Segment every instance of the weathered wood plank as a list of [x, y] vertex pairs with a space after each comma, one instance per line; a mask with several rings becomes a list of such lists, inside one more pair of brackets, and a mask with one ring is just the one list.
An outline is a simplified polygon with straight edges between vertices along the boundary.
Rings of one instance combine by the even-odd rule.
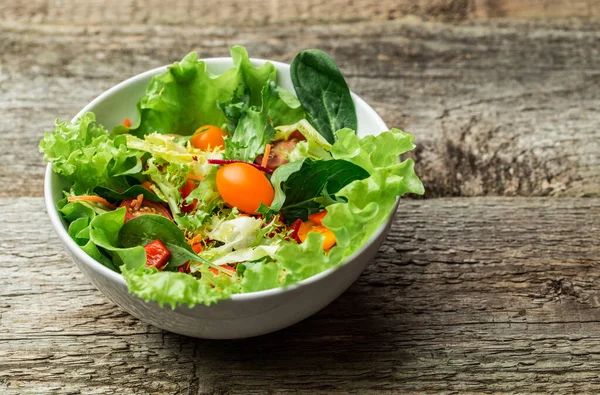
[[262, 26], [266, 24], [282, 24], [297, 23], [310, 24], [367, 21], [371, 20], [382, 21], [397, 19], [409, 15], [429, 19], [448, 21], [460, 21], [475, 18], [511, 17], [516, 18], [561, 18], [576, 17], [589, 19], [600, 17], [600, 7], [595, 0], [381, 0], [376, 2], [368, 1], [336, 0], [332, 1], [307, 0], [299, 2], [292, 0], [246, 0], [242, 2], [231, 0], [220, 1], [217, 5], [199, 0], [178, 1], [170, 3], [159, 0], [148, 0], [141, 2], [134, 0], [63, 0], [59, 1], [41, 0], [30, 0], [26, 2], [6, 1], [0, 4], [0, 20], [34, 24], [50, 24], [85, 25], [102, 24], [151, 24], [221, 26]]
[[228, 28], [137, 26], [85, 27], [6, 24], [0, 31], [0, 51], [3, 55], [0, 73], [0, 131], [4, 139], [0, 154], [0, 196], [41, 196], [43, 171], [42, 157], [34, 153], [43, 130], [49, 130], [55, 117], [68, 119], [93, 98], [119, 81], [148, 69], [174, 61], [193, 48], [206, 57], [227, 55], [227, 45], [239, 43], [247, 46], [253, 56], [289, 61], [296, 52], [307, 47], [319, 47], [331, 53], [340, 65], [352, 88], [374, 106], [390, 126], [400, 127], [416, 135], [419, 148], [416, 153], [419, 173], [425, 182], [428, 197], [446, 196], [513, 195], [600, 196], [600, 131], [598, 127], [600, 100], [600, 30], [598, 24], [537, 24], [504, 22], [500, 24], [448, 25], [391, 21], [387, 23], [357, 23], [350, 25], [268, 27], [244, 30]]
[[600, 199], [486, 198], [403, 201], [393, 228], [373, 263], [350, 290], [316, 316], [283, 331], [254, 339], [227, 342], [201, 341], [166, 333], [137, 321], [110, 303], [87, 282], [68, 259], [44, 215], [33, 222], [24, 218], [24, 213], [43, 213], [42, 198], [5, 199], [0, 199], [0, 392], [11, 394], [50, 392], [189, 393], [331, 392], [362, 393], [413, 391], [452, 392], [598, 392], [600, 388], [600, 273], [598, 267], [600, 252]]

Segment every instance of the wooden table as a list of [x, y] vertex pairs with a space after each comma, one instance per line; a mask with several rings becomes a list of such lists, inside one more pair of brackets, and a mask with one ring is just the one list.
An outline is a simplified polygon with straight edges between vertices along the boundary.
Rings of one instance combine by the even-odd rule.
[[[195, 1], [172, 4], [161, 1], [60, 2], [37, 0], [26, 2], [10, 1], [0, 4], [0, 269], [0, 393], [186, 393], [337, 392], [341, 393], [450, 392], [600, 392], [600, 49], [599, 8], [594, 1], [572, 1], [563, 9], [560, 1], [369, 1], [222, 0], [218, 8]], [[43, 163], [36, 144], [55, 118], [69, 119], [85, 104], [115, 83], [145, 70], [177, 60], [192, 49], [206, 57], [227, 55], [227, 45], [244, 44], [252, 56], [287, 61], [301, 48], [320, 47], [334, 56], [354, 91], [370, 102], [388, 123], [417, 135], [416, 167], [426, 185], [428, 199], [403, 200], [392, 231], [369, 268], [349, 290], [323, 311], [295, 326], [267, 336], [239, 341], [205, 341], [174, 335], [142, 323], [106, 300], [73, 266], [51, 228], [42, 202]], [[542, 15], [580, 17], [585, 19], [546, 19]]]

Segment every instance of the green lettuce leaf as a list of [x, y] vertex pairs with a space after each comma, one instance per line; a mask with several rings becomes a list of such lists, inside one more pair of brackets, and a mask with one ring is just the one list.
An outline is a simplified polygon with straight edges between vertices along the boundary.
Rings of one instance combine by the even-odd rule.
[[260, 105], [262, 88], [267, 81], [275, 79], [276, 68], [270, 62], [258, 68], [251, 65], [246, 51], [243, 47], [235, 46], [230, 49], [235, 66], [217, 77], [208, 71], [205, 62], [199, 61], [196, 52], [189, 53], [181, 62], [175, 62], [166, 73], [153, 77], [145, 95], [138, 104], [140, 123], [130, 132], [140, 137], [153, 132], [166, 134], [171, 133], [190, 135], [201, 126], [208, 124], [222, 126], [226, 121], [225, 114], [219, 109], [218, 102], [229, 102], [240, 83], [246, 85], [250, 92], [250, 104]]
[[200, 279], [188, 274], [173, 272], [159, 272], [154, 269], [148, 268], [131, 269], [122, 265], [121, 270], [128, 287], [129, 292], [147, 301], [156, 301], [161, 307], [166, 304], [174, 308], [179, 305], [186, 305], [191, 308], [198, 304], [209, 305], [228, 298], [232, 295], [241, 291], [239, 281], [235, 282], [225, 275], [214, 276], [209, 272], [204, 273]]
[[232, 137], [226, 140], [225, 158], [253, 162], [258, 155], [264, 152], [265, 146], [272, 141], [275, 134], [275, 130], [269, 121], [267, 110], [270, 104], [275, 98], [273, 94], [273, 85], [268, 83], [263, 87], [262, 94], [262, 105], [249, 107], [242, 113]]
[[54, 130], [45, 134], [39, 145], [40, 150], [44, 155], [44, 161], [52, 163], [52, 167], [55, 173], [59, 174], [72, 184], [74, 191], [78, 194], [89, 192], [99, 185], [116, 190], [124, 190], [130, 186], [126, 176], [140, 173], [142, 169], [141, 157], [144, 153], [127, 148], [125, 136], [117, 136], [113, 139], [103, 127], [95, 123], [95, 115], [87, 112], [74, 123], [68, 122], [60, 123], [56, 121]]

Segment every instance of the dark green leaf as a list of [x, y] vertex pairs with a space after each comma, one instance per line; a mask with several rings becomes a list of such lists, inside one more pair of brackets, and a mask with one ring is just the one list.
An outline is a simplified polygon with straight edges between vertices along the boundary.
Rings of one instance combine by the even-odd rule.
[[[325, 203], [336, 200], [332, 196], [345, 186], [356, 180], [361, 180], [370, 176], [365, 169], [350, 162], [342, 160], [314, 161], [306, 158], [297, 171], [293, 171], [299, 165], [291, 163], [280, 174], [274, 173], [272, 178], [276, 191], [276, 199], [270, 209], [278, 210], [281, 205], [281, 212], [287, 225], [299, 218], [306, 221], [308, 215], [322, 210]], [[279, 189], [284, 196], [284, 202], [281, 204], [281, 194], [277, 193]]]
[[144, 196], [144, 198], [155, 202], [164, 202], [158, 196], [140, 185], [134, 185], [124, 191], [120, 193], [108, 188], [101, 186], [94, 188], [94, 192], [100, 196], [108, 200], [115, 201], [120, 201], [129, 198], [134, 198], [140, 195], [140, 194]]
[[129, 248], [137, 246], [143, 246], [155, 240], [161, 240], [172, 254], [169, 260], [169, 266], [178, 267], [191, 260], [205, 263], [220, 270], [220, 267], [209, 262], [195, 254], [191, 247], [187, 242], [183, 233], [173, 222], [161, 216], [149, 214], [136, 217], [126, 222], [121, 229], [119, 233], [120, 244], [125, 248]]
[[334, 144], [336, 131], [343, 128], [357, 129], [357, 117], [353, 101], [348, 87], [341, 73], [332, 58], [322, 51], [318, 50], [305, 50], [296, 55], [291, 64], [291, 77], [297, 96], [305, 110], [309, 121], [330, 143]]

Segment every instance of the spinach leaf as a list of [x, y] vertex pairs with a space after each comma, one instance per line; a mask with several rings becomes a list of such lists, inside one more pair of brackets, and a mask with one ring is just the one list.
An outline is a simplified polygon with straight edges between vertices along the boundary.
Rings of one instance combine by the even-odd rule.
[[140, 185], [134, 185], [129, 188], [123, 192], [118, 192], [106, 187], [100, 186], [94, 188], [94, 192], [100, 196], [108, 200], [117, 201], [123, 200], [129, 198], [134, 198], [141, 194], [146, 199], [156, 202], [165, 202], [156, 195], [156, 194], [143, 187]]
[[189, 260], [198, 261], [221, 270], [219, 266], [213, 264], [198, 256], [187, 242], [183, 233], [173, 222], [161, 216], [149, 214], [139, 216], [128, 221], [123, 225], [119, 233], [119, 240], [121, 245], [126, 248], [131, 248], [137, 246], [143, 246], [155, 240], [161, 240], [172, 254], [169, 260], [169, 267], [177, 267], [182, 265]]
[[305, 221], [310, 214], [320, 211], [327, 202], [336, 201], [334, 195], [345, 186], [356, 180], [361, 180], [369, 177], [369, 173], [363, 168], [345, 160], [315, 161], [311, 159], [306, 159], [302, 162], [293, 162], [277, 169], [272, 176], [272, 182], [276, 191], [274, 201], [270, 208], [274, 211], [281, 211], [286, 223], [290, 224], [299, 218]]
[[329, 143], [333, 144], [336, 138], [335, 133], [338, 129], [347, 128], [357, 131], [357, 117], [353, 101], [348, 87], [345, 80], [332, 58], [322, 51], [313, 49], [299, 52], [292, 61], [290, 73], [297, 96], [306, 112], [308, 121], [326, 138]]
[[100, 247], [109, 252], [116, 267], [119, 267], [124, 264], [128, 269], [137, 269], [144, 266], [146, 261], [146, 256], [145, 251], [142, 246], [132, 246], [132, 248], [121, 248], [119, 242], [119, 233], [123, 226], [125, 215], [125, 207], [96, 216], [92, 219], [89, 226], [89, 230], [90, 240], [98, 247]]

